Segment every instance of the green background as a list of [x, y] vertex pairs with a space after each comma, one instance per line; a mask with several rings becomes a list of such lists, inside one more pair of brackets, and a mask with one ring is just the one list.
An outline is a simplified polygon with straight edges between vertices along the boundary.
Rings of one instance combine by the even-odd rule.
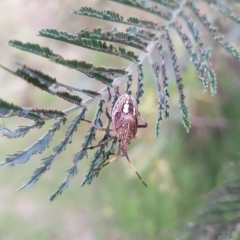
[[[184, 88], [192, 126], [190, 133], [186, 132], [181, 122], [181, 116], [178, 104], [179, 98], [173, 74], [170, 69], [170, 119], [162, 123], [159, 138], [154, 137], [154, 130], [157, 117], [157, 102], [155, 85], [150, 67], [146, 64], [144, 68], [144, 94], [139, 109], [148, 124], [148, 128], [139, 130], [137, 139], [132, 141], [129, 147], [129, 157], [149, 187], [143, 186], [124, 158], [120, 157], [100, 173], [90, 186], [79, 188], [94, 151], [89, 152], [89, 157], [79, 161], [79, 174], [73, 178], [69, 188], [50, 205], [47, 199], [58, 187], [66, 175], [65, 170], [71, 167], [73, 157], [80, 149], [89, 125], [82, 122], [74, 136], [72, 143], [63, 153], [56, 158], [52, 167], [40, 180], [34, 188], [18, 192], [14, 191], [27, 181], [42, 158], [51, 154], [51, 148], [59, 143], [64, 136], [68, 125], [77, 113], [70, 115], [67, 123], [55, 136], [50, 148], [46, 150], [42, 156], [36, 154], [25, 164], [12, 167], [0, 167], [0, 239], [7, 240], [23, 239], [27, 240], [68, 239], [74, 240], [117, 239], [171, 239], [182, 236], [189, 223], [193, 221], [199, 208], [206, 200], [206, 194], [225, 179], [223, 174], [226, 165], [235, 163], [239, 161], [240, 125], [239, 63], [214, 43], [212, 65], [216, 72], [218, 80], [218, 94], [214, 97], [209, 93], [203, 94], [193, 65], [187, 61], [188, 55], [177, 36], [175, 41], [183, 78]], [[13, 39], [40, 44], [49, 47], [66, 58], [84, 60], [99, 65], [111, 67], [127, 67], [130, 63], [111, 56], [105, 55], [52, 40], [37, 37], [37, 32], [42, 28], [54, 28], [74, 33], [86, 26], [90, 29], [100, 26], [106, 29], [111, 29], [113, 24], [69, 14], [70, 9], [88, 5], [102, 10], [111, 8], [126, 16], [136, 14], [141, 17], [141, 13], [107, 1], [74, 1], [58, 0], [45, 1], [9, 0], [0, 2], [0, 63], [10, 68], [15, 68], [15, 61], [27, 64], [52, 76], [65, 83], [98, 91], [104, 86], [78, 72], [52, 63], [43, 58], [14, 49], [6, 45], [8, 40]], [[0, 97], [7, 101], [27, 107], [65, 109], [72, 105], [49, 95], [29, 85], [21, 79], [11, 75], [0, 69]], [[25, 149], [40, 137], [52, 126], [53, 122], [50, 122], [40, 130], [33, 130], [23, 139], [12, 139], [0, 138], [0, 161], [3, 161], [6, 155]], [[0, 123], [13, 130], [20, 125], [27, 125], [32, 122], [19, 118], [1, 119]], [[223, 33], [227, 33], [232, 25], [221, 17], [216, 20]], [[89, 108], [87, 118], [92, 119], [96, 106], [95, 102]], [[203, 37], [210, 45], [214, 42], [203, 30]], [[134, 73], [133, 92], [136, 87], [136, 73]], [[99, 140], [102, 132], [96, 134]], [[202, 9], [208, 11], [203, 4]], [[118, 29], [126, 29], [123, 25]], [[170, 63], [167, 68], [171, 69]]]

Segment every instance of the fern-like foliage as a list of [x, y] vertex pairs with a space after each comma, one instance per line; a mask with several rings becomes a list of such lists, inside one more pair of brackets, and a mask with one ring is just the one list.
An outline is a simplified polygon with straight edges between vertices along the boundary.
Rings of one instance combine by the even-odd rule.
[[[196, 68], [198, 79], [203, 87], [203, 92], [207, 92], [209, 88], [212, 94], [217, 93], [217, 78], [210, 61], [211, 49], [204, 43], [200, 34], [200, 26], [194, 19], [198, 19], [200, 23], [221, 46], [236, 59], [240, 61], [240, 53], [235, 46], [231, 45], [211, 22], [206, 15], [202, 14], [200, 9], [202, 3], [206, 3], [218, 14], [222, 14], [236, 24], [240, 23], [239, 16], [224, 1], [206, 0], [199, 1], [189, 0], [147, 0], [143, 1], [133, 0], [112, 0], [118, 7], [133, 8], [159, 18], [163, 24], [145, 19], [140, 19], [134, 16], [129, 16], [125, 18], [115, 11], [109, 10], [102, 11], [84, 6], [77, 10], [70, 11], [77, 16], [95, 18], [116, 24], [111, 30], [96, 28], [92, 30], [85, 28], [74, 34], [54, 29], [41, 29], [37, 35], [70, 44], [83, 48], [115, 56], [130, 61], [130, 65], [126, 69], [96, 66], [90, 63], [73, 59], [66, 59], [59, 54], [53, 52], [50, 48], [34, 43], [24, 43], [19, 40], [10, 40], [9, 45], [20, 50], [46, 58], [53, 62], [80, 72], [102, 83], [104, 87], [99, 92], [80, 88], [62, 83], [55, 78], [29, 66], [19, 63], [16, 71], [0, 65], [1, 68], [17, 76], [45, 92], [65, 100], [73, 104], [71, 108], [63, 110], [31, 109], [17, 106], [0, 99], [0, 118], [19, 116], [33, 120], [35, 123], [29, 126], [22, 126], [13, 132], [4, 126], [0, 126], [0, 132], [3, 136], [11, 138], [24, 137], [32, 128], [41, 128], [45, 122], [51, 119], [55, 119], [53, 126], [39, 139], [28, 148], [8, 156], [1, 164], [8, 166], [27, 162], [33, 154], [41, 153], [50, 146], [53, 135], [66, 122], [67, 116], [76, 111], [80, 111], [76, 118], [70, 124], [63, 140], [53, 148], [52, 155], [41, 160], [41, 166], [36, 169], [30, 179], [24, 183], [20, 189], [27, 188], [34, 186], [40, 178], [51, 166], [54, 160], [68, 145], [79, 124], [85, 120], [87, 108], [93, 101], [99, 101], [95, 116], [79, 151], [75, 154], [72, 167], [67, 171], [67, 176], [54, 194], [50, 198], [51, 202], [67, 188], [72, 177], [77, 174], [79, 161], [87, 156], [87, 148], [92, 146], [96, 131], [100, 128], [105, 127], [105, 133], [100, 141], [101, 145], [96, 150], [82, 184], [91, 183], [94, 177], [98, 176], [100, 168], [115, 151], [114, 148], [116, 144], [115, 139], [107, 143], [110, 137], [109, 131], [111, 122], [103, 123], [104, 98], [107, 94], [112, 108], [120, 93], [117, 87], [126, 79], [125, 92], [132, 94], [131, 88], [132, 84], [136, 84], [137, 91], [135, 97], [138, 105], [144, 93], [144, 83], [143, 62], [146, 58], [151, 67], [156, 86], [156, 97], [158, 104], [158, 114], [155, 132], [159, 135], [162, 120], [169, 117], [169, 83], [168, 70], [165, 61], [167, 54], [170, 58], [175, 75], [176, 83], [179, 94], [179, 104], [183, 124], [188, 132], [191, 125], [185, 99], [184, 82], [179, 65], [174, 38], [177, 34], [183, 43], [189, 55], [190, 60]], [[118, 31], [117, 25], [127, 25], [126, 31]], [[137, 69], [137, 81], [133, 80], [132, 71]], [[88, 96], [87, 100], [83, 101], [79, 94], [84, 94]], [[239, 0], [231, 1], [231, 5], [239, 4]], [[65, 91], [57, 91], [57, 87], [62, 87]], [[183, 27], [187, 27], [189, 31], [184, 32]], [[172, 29], [176, 31], [173, 35]]]

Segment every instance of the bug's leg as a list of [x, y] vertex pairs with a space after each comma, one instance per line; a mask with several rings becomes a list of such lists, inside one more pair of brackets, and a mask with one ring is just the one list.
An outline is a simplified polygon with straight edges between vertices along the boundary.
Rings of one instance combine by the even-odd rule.
[[111, 136], [110, 138], [94, 146], [88, 147], [87, 148], [83, 148], [83, 150], [92, 149], [93, 149], [100, 146], [105, 144], [115, 138], [115, 136]]
[[100, 131], [114, 131], [112, 129], [108, 129], [101, 127], [96, 126], [92, 121], [84, 119], [81, 120], [89, 123], [94, 127]]
[[142, 125], [139, 125], [136, 127], [141, 128], [145, 128], [149, 125], [146, 123]]
[[[81, 119], [84, 121], [89, 123], [97, 129], [101, 131], [114, 131], [112, 129], [108, 129], [101, 127], [96, 126], [93, 122], [85, 119]], [[111, 117], [108, 111], [108, 107], [106, 107], [105, 112], [106, 115], [110, 122], [112, 121]], [[110, 94], [110, 90], [109, 90], [109, 94]], [[109, 86], [108, 88], [109, 89]]]
[[107, 158], [107, 160], [110, 155], [116, 155], [114, 157], [102, 165], [95, 169], [93, 170], [98, 170], [99, 171], [104, 167], [111, 163], [119, 156], [120, 156], [121, 149], [119, 144], [119, 147], [118, 154], [110, 153], [109, 154]]
[[118, 155], [117, 156], [125, 157], [125, 155], [121, 155], [113, 153], [109, 153], [109, 157], [111, 155], [116, 155], [114, 156]]
[[109, 93], [108, 102], [110, 102], [112, 97], [110, 90], [110, 87], [108, 86], [107, 85], [108, 95]]
[[114, 157], [102, 165], [95, 169], [93, 170], [98, 170], [99, 171], [104, 167], [113, 162], [118, 156], [119, 155], [115, 155]]
[[[127, 152], [123, 152], [124, 155], [122, 156], [125, 156], [127, 159], [130, 165], [135, 172], [138, 177], [140, 180], [144, 185], [145, 186], [147, 187], [147, 185], [143, 180], [132, 163], [129, 158]], [[121, 153], [121, 149], [119, 145], [119, 150], [117, 155], [101, 166], [95, 169], [96, 170], [100, 171], [101, 169], [111, 163], [119, 156], [121, 156], [120, 153]]]
[[[108, 93], [109, 93], [108, 104], [106, 108], [105, 113], [110, 122], [112, 121], [111, 115], [110, 114], [108, 110], [109, 104], [110, 106], [110, 101], [112, 97], [111, 94], [110, 89], [111, 88], [107, 87]], [[115, 93], [118, 93], [118, 94], [119, 96], [119, 92], [118, 92], [119, 88], [120, 87], [116, 87], [115, 89]]]
[[144, 123], [144, 124], [136, 126], [139, 128], [146, 128], [148, 125], [145, 121], [141, 115], [140, 113], [139, 115]]
[[108, 111], [108, 107], [106, 107], [105, 113], [107, 117], [109, 120], [110, 121], [112, 121], [111, 117]]
[[124, 153], [130, 165], [135, 172], [138, 177], [143, 184], [147, 187], [146, 183], [145, 183], [139, 174], [134, 166], [130, 160], [128, 156], [127, 151], [124, 152]]

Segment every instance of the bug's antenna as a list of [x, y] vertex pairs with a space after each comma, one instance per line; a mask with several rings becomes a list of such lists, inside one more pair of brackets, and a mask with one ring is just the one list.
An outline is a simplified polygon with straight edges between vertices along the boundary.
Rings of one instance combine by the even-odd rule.
[[[127, 153], [125, 151], [124, 155], [125, 154], [124, 156], [126, 157], [130, 165], [137, 175], [140, 180], [144, 185], [145, 186], [147, 187], [147, 185], [143, 180], [132, 163], [128, 157]], [[113, 162], [119, 155], [115, 155], [115, 157], [114, 157], [104, 164], [96, 169], [96, 170], [100, 170], [99, 171], [104, 167]]]
[[[122, 150], [123, 155], [122, 156], [125, 156], [127, 159], [130, 165], [135, 172], [138, 177], [140, 180], [144, 185], [145, 186], [147, 187], [147, 185], [143, 180], [132, 163], [129, 158], [126, 150]], [[116, 155], [111, 159], [109, 161], [105, 163], [101, 166], [100, 166], [95, 170], [99, 170], [99, 171], [106, 166], [111, 163], [119, 156], [121, 156], [120, 154], [121, 150], [120, 146], [119, 149], [119, 151], [117, 155]]]
[[96, 169], [100, 171], [103, 167], [104, 167], [113, 162], [118, 156], [119, 155], [115, 155], [114, 157], [107, 162], [101, 166], [100, 166]]
[[123, 153], [126, 157], [130, 165], [135, 172], [142, 183], [147, 187], [147, 185], [143, 180], [139, 174], [134, 166], [130, 160], [128, 156], [127, 151], [123, 151]]

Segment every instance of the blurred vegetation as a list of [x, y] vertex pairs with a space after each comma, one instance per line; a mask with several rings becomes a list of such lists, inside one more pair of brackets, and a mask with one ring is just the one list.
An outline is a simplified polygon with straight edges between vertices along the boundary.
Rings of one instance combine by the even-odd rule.
[[[57, 158], [52, 169], [44, 175], [34, 188], [16, 193], [16, 189], [29, 178], [41, 158], [34, 155], [28, 163], [20, 166], [0, 168], [0, 239], [7, 240], [21, 239], [30, 240], [65, 239], [78, 240], [111, 239], [115, 240], [154, 239], [193, 239], [218, 239], [215, 235], [211, 238], [205, 232], [191, 231], [197, 224], [208, 223], [208, 215], [202, 214], [208, 201], [208, 192], [228, 179], [239, 176], [239, 160], [240, 124], [239, 63], [216, 46], [214, 46], [212, 61], [218, 77], [218, 94], [213, 97], [209, 94], [202, 94], [192, 64], [181, 66], [185, 69], [183, 76], [192, 127], [188, 135], [181, 123], [177, 92], [174, 86], [170, 86], [171, 100], [171, 118], [162, 124], [159, 138], [154, 138], [154, 125], [157, 117], [154, 108], [157, 104], [154, 84], [150, 70], [145, 68], [145, 94], [139, 109], [149, 125], [148, 129], [139, 130], [138, 139], [133, 141], [129, 147], [129, 156], [149, 187], [144, 188], [124, 158], [120, 158], [103, 170], [90, 186], [79, 188], [92, 153], [79, 163], [79, 174], [73, 179], [69, 188], [54, 203], [48, 204], [47, 197], [54, 191], [65, 176], [65, 171], [70, 166], [74, 154], [81, 146], [87, 123], [82, 123], [75, 134], [71, 145]], [[43, 27], [50, 27], [75, 32], [87, 25], [89, 27], [99, 25], [97, 21], [70, 15], [67, 10], [80, 7], [74, 0], [42, 1], [23, 1], [9, 0], [0, 2], [0, 27], [1, 31], [0, 42], [1, 51], [0, 62], [12, 67], [14, 61], [33, 62], [35, 66], [65, 83], [78, 85], [79, 79], [85, 88], [89, 87], [99, 90], [103, 86], [90, 80], [86, 81], [83, 75], [35, 56], [11, 49], [4, 44], [10, 39], [18, 39], [34, 42], [36, 32]], [[28, 107], [44, 107], [66, 109], [70, 104], [56, 99], [27, 84], [20, 79], [0, 70], [0, 95], [5, 99], [16, 104]], [[90, 54], [85, 50], [55, 41], [38, 38], [38, 43], [50, 46], [68, 57], [82, 58], [99, 65], [125, 67], [129, 64], [109, 56]], [[0, 150], [1, 161], [9, 154], [25, 148], [42, 135], [52, 124], [48, 124], [42, 129], [33, 131], [21, 140], [0, 138]], [[11, 129], [15, 129], [23, 120], [14, 118], [0, 121]], [[82, 5], [94, 5], [103, 8], [104, 1], [81, 1]], [[65, 133], [66, 125], [55, 137], [51, 146], [55, 146]], [[221, 18], [217, 20], [218, 27], [228, 30]], [[187, 56], [180, 45], [181, 61], [184, 62]], [[235, 215], [227, 217], [229, 222], [239, 214], [239, 208], [235, 208]], [[92, 118], [95, 107], [93, 103], [88, 119]], [[50, 152], [50, 148], [43, 154], [47, 157]], [[223, 56], [219, 59], [219, 50]]]

